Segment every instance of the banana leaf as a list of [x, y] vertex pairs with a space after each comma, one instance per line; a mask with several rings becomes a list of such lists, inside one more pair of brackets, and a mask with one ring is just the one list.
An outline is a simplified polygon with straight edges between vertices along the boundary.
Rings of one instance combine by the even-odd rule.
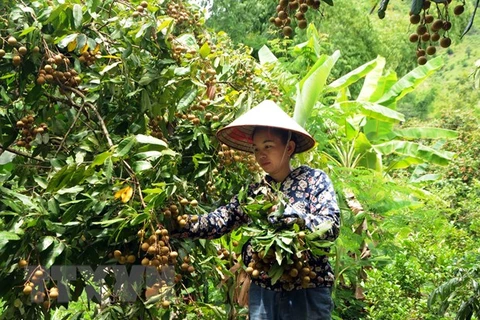
[[370, 61], [355, 69], [343, 76], [337, 79], [328, 85], [326, 87], [325, 92], [336, 91], [349, 86], [354, 83], [370, 74], [371, 71], [374, 70], [379, 62], [377, 57], [377, 59]]
[[425, 65], [419, 66], [407, 74], [403, 77], [394, 85], [376, 102], [383, 105], [388, 106], [394, 103], [413, 90], [434, 72], [443, 66], [443, 58], [440, 56], [428, 61]]
[[361, 90], [356, 100], [359, 101], [372, 101], [371, 98], [377, 90], [379, 86], [382, 76], [386, 61], [384, 57], [378, 56], [374, 61], [376, 62], [375, 67], [371, 70], [368, 73], [365, 77], [365, 80]]
[[301, 126], [305, 125], [306, 121], [310, 116], [312, 110], [320, 95], [324, 89], [326, 81], [334, 65], [340, 56], [340, 51], [335, 51], [330, 57], [320, 57], [308, 73], [300, 82], [297, 86], [296, 103], [293, 117]]
[[397, 136], [408, 139], [456, 139], [458, 136], [457, 132], [452, 130], [439, 128], [427, 127], [423, 127], [419, 128], [415, 127], [410, 127], [412, 128], [398, 129], [393, 131]]
[[384, 155], [394, 154], [398, 154], [411, 157], [417, 158], [433, 164], [442, 165], [447, 165], [452, 158], [455, 153], [446, 151], [436, 150], [427, 146], [412, 142], [404, 141], [391, 141], [381, 144], [373, 145], [374, 150]]

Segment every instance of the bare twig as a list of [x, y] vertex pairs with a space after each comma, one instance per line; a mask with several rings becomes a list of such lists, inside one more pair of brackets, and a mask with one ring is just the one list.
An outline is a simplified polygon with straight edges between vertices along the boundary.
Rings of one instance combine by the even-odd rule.
[[[83, 104], [79, 109], [72, 123], [62, 139], [58, 148], [55, 154], [55, 158], [62, 148], [68, 136], [73, 129], [73, 128], [78, 120], [83, 110], [84, 106]], [[72, 103], [74, 102], [72, 101], [71, 101]], [[70, 98], [69, 100], [71, 100]]]
[[[105, 122], [95, 105], [89, 102], [84, 102], [84, 105], [91, 109], [95, 114], [98, 120], [104, 134], [107, 140], [108, 145], [111, 147], [114, 145], [110, 137], [110, 135], [106, 127]], [[144, 201], [142, 193], [141, 185], [136, 176], [134, 171], [129, 164], [129, 163], [124, 160], [121, 160], [130, 176], [134, 182], [138, 190], [141, 203], [144, 208], [146, 207], [146, 203]], [[64, 89], [73, 92], [79, 96], [85, 101], [86, 99], [85, 95], [77, 89], [69, 87], [65, 87]]]
[[104, 121], [103, 118], [98, 111], [96, 107], [92, 103], [88, 102], [86, 102], [86, 98], [84, 94], [79, 90], [75, 88], [65, 86], [63, 89], [66, 90], [73, 92], [84, 100], [84, 105], [88, 106], [95, 114], [98, 120], [103, 132], [104, 133], [107, 140], [108, 145], [111, 147], [113, 146], [113, 143], [110, 137], [110, 135], [107, 129]]
[[12, 149], [8, 147], [4, 147], [0, 145], [0, 151], [7, 151], [23, 157], [29, 158], [35, 160], [45, 162], [46, 160], [42, 158], [38, 157], [34, 157], [26, 153], [24, 153], [20, 151], [13, 149]]

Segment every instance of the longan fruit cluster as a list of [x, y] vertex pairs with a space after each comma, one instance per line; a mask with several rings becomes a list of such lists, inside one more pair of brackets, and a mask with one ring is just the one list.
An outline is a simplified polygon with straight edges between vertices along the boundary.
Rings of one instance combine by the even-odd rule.
[[247, 167], [249, 171], [254, 172], [260, 172], [261, 168], [256, 161], [253, 154], [241, 151], [237, 151], [229, 148], [226, 144], [222, 144], [221, 149], [218, 153], [219, 161], [220, 165], [225, 166], [229, 166], [234, 163], [242, 163]]
[[167, 140], [164, 136], [163, 132], [160, 127], [160, 123], [163, 121], [163, 117], [159, 115], [151, 119], [150, 119], [148, 124], [151, 131], [151, 135], [156, 138], [161, 139], [166, 142], [167, 142]]
[[[6, 42], [7, 47], [11, 47], [11, 50], [12, 64], [17, 67], [21, 65], [25, 57], [28, 53], [29, 51], [26, 46], [18, 42], [18, 41], [15, 37], [10, 35], [7, 39]], [[3, 46], [0, 50], [0, 59], [1, 59], [6, 56], [7, 52]], [[40, 49], [36, 45], [31, 51], [34, 53], [38, 53]]]
[[[424, 65], [428, 60], [427, 55], [434, 55], [437, 51], [437, 46], [444, 48], [448, 48], [451, 44], [451, 38], [447, 36], [449, 31], [452, 27], [452, 24], [450, 20], [451, 0], [442, 3], [432, 2], [429, 0], [425, 0], [422, 8], [419, 14], [413, 13], [410, 14], [410, 23], [417, 26], [416, 31], [409, 36], [409, 41], [417, 44], [416, 50], [417, 62], [420, 65]], [[464, 3], [462, 0], [462, 3], [454, 7], [453, 10], [454, 15], [461, 15], [464, 11]]]
[[283, 35], [286, 37], [291, 37], [293, 33], [293, 29], [291, 26], [293, 18], [297, 21], [297, 26], [301, 29], [305, 29], [307, 26], [307, 20], [305, 14], [309, 9], [309, 8], [313, 9], [318, 10], [320, 6], [320, 0], [279, 0], [278, 4], [276, 8], [277, 15], [276, 17], [272, 17], [268, 20], [277, 27], [282, 29]]
[[[312, 280], [314, 280], [317, 276], [316, 272], [309, 265], [304, 255], [299, 258], [295, 255], [293, 255], [291, 263], [283, 265], [283, 273], [278, 281], [281, 283], [284, 289], [289, 290], [297, 283], [301, 285], [302, 287], [307, 288]], [[252, 258], [245, 270], [254, 280], [261, 277], [266, 278], [268, 277], [268, 273], [273, 265], [277, 263], [274, 250], [271, 248], [266, 252], [262, 251], [253, 253]]]
[[199, 26], [200, 24], [199, 20], [201, 15], [197, 14], [199, 13], [193, 14], [188, 10], [187, 10], [183, 4], [184, 3], [179, 3], [172, 1], [167, 5], [167, 14], [175, 20], [176, 24], [188, 23], [190, 25], [194, 25]]
[[134, 12], [132, 13], [132, 17], [136, 18], [143, 14], [147, 8], [148, 6], [148, 2], [146, 1], [142, 1], [136, 8]]
[[220, 117], [209, 112], [205, 112], [207, 107], [211, 104], [209, 99], [203, 99], [194, 104], [188, 109], [186, 114], [177, 112], [175, 116], [180, 119], [187, 120], [196, 126], [202, 124], [202, 117], [206, 123], [210, 121], [215, 122], [219, 121]]
[[86, 65], [89, 66], [93, 65], [100, 56], [97, 52], [89, 50], [85, 51], [78, 57], [78, 58], [81, 63]]
[[[29, 274], [27, 280], [24, 284], [22, 291], [24, 295], [30, 295], [34, 292], [33, 298], [33, 302], [38, 304], [42, 304], [45, 309], [49, 309], [52, 303], [57, 299], [59, 295], [58, 288], [52, 282], [52, 285], [47, 277], [45, 271], [41, 267], [37, 267]], [[19, 261], [18, 266], [21, 268], [25, 268], [29, 263], [23, 259]], [[43, 291], [39, 288], [45, 288]], [[43, 286], [39, 285], [43, 282]], [[50, 288], [46, 288], [49, 286], [50, 284]]]
[[192, 222], [194, 223], [198, 221], [198, 215], [189, 215], [185, 213], [186, 207], [190, 206], [190, 207], [194, 208], [198, 206], [198, 201], [194, 199], [190, 200], [183, 198], [179, 202], [179, 206], [172, 204], [168, 207], [163, 208], [162, 211], [163, 217], [170, 220], [176, 227], [182, 228], [186, 227], [188, 223]]
[[[60, 84], [64, 86], [73, 87], [77, 87], [81, 83], [81, 79], [78, 74], [78, 73], [74, 68], [70, 68], [71, 63], [69, 58], [64, 56], [62, 53], [55, 54], [50, 52], [45, 55], [44, 63], [42, 67], [39, 71], [36, 81], [38, 85], [44, 85], [45, 83], [54, 84]], [[82, 56], [79, 58], [83, 58], [83, 54]]]
[[17, 146], [27, 148], [25, 149], [30, 150], [32, 146], [31, 143], [35, 138], [37, 134], [42, 134], [48, 132], [48, 127], [46, 123], [42, 123], [38, 126], [34, 124], [34, 120], [35, 120], [33, 115], [29, 115], [20, 119], [20, 120], [16, 122], [16, 126], [22, 136], [17, 140], [16, 144]]

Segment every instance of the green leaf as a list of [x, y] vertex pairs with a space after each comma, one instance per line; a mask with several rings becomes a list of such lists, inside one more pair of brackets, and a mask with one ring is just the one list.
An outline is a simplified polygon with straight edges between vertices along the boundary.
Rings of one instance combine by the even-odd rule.
[[82, 26], [83, 14], [82, 10], [82, 6], [78, 4], [74, 4], [73, 8], [73, 12], [74, 24], [75, 28], [78, 29]]
[[0, 165], [4, 165], [10, 163], [15, 159], [16, 156], [17, 155], [8, 151], [4, 151], [0, 156]]
[[34, 26], [30, 26], [32, 27], [29, 27], [23, 30], [21, 34], [20, 33], [20, 37], [22, 37], [28, 34], [37, 29], [38, 28]]
[[116, 218], [114, 219], [104, 220], [97, 222], [93, 222], [92, 225], [100, 225], [104, 227], [111, 226], [109, 225], [115, 224], [121, 222], [125, 222], [125, 218]]
[[52, 177], [48, 183], [48, 185], [46, 191], [49, 192], [55, 191], [61, 188], [70, 180], [71, 176], [75, 170], [76, 169], [76, 165], [72, 165], [68, 166], [65, 166]]
[[314, 66], [310, 70], [306, 76], [297, 85], [296, 101], [293, 119], [302, 126], [305, 126], [306, 121], [310, 116], [313, 108], [324, 88], [328, 76], [335, 63], [340, 58], [340, 51], [335, 51], [331, 56], [318, 59]]
[[376, 103], [381, 104], [387, 106], [394, 103], [400, 99], [408, 93], [412, 91], [421, 83], [432, 74], [437, 70], [443, 66], [443, 58], [440, 56], [435, 58], [428, 61], [425, 65], [419, 66], [407, 74], [403, 77], [388, 90]]
[[133, 136], [129, 136], [120, 142], [115, 153], [115, 156], [118, 157], [123, 157], [128, 153], [138, 140]]
[[133, 168], [136, 173], [138, 173], [152, 168], [153, 167], [151, 163], [148, 161], [136, 161], [134, 164]]
[[167, 143], [164, 141], [160, 139], [150, 136], [140, 134], [135, 136], [136, 141], [141, 144], [148, 144], [164, 146], [164, 147], [168, 147]]
[[453, 130], [444, 129], [440, 128], [424, 127], [409, 127], [411, 128], [399, 129], [394, 130], [394, 132], [397, 136], [402, 137], [408, 139], [458, 139], [458, 133]]
[[137, 215], [135, 218], [130, 221], [130, 224], [133, 226], [137, 225], [142, 223], [150, 218], [150, 215], [147, 213], [144, 213]]
[[447, 165], [452, 158], [454, 154], [453, 152], [442, 151], [433, 149], [433, 148], [416, 143], [405, 141], [392, 141], [371, 146], [378, 152], [386, 155], [394, 153], [407, 156], [415, 157], [423, 160], [430, 163], [440, 165]]
[[93, 167], [104, 164], [105, 160], [111, 157], [112, 156], [112, 152], [111, 151], [107, 151], [97, 155], [92, 162], [91, 165]]
[[20, 240], [20, 238], [16, 233], [5, 231], [0, 231], [0, 239], [11, 240]]
[[378, 62], [378, 58], [366, 63], [334, 81], [325, 87], [325, 92], [329, 92], [342, 89], [347, 87], [356, 82], [370, 73], [377, 66]]
[[338, 104], [342, 109], [350, 113], [354, 112], [358, 112], [370, 118], [385, 122], [392, 123], [396, 123], [401, 121], [405, 121], [404, 115], [394, 110], [379, 104], [363, 101], [346, 101]]
[[197, 95], [197, 90], [196, 86], [193, 86], [190, 90], [185, 93], [185, 95], [181, 98], [179, 102], [178, 101], [177, 109], [181, 111], [185, 110], [187, 108], [194, 102]]
[[204, 58], [205, 58], [210, 54], [211, 50], [210, 45], [209, 47], [208, 41], [205, 41], [203, 45], [201, 47], [199, 51], [201, 57]]
[[68, 188], [63, 188], [57, 191], [57, 193], [61, 195], [66, 194], [77, 194], [81, 193], [84, 189], [84, 187], [82, 186], [77, 186], [79, 185]]
[[71, 42], [75, 41], [78, 35], [76, 32], [75, 34], [71, 34], [66, 36], [62, 38], [59, 38], [62, 40], [58, 41], [58, 46], [62, 48], [66, 48]]
[[105, 161], [104, 170], [104, 174], [107, 179], [110, 180], [112, 176], [113, 172], [113, 162], [111, 157], [108, 157]]
[[65, 247], [66, 247], [64, 243], [56, 239], [55, 240], [54, 245], [52, 250], [49, 253], [46, 260], [45, 265], [46, 268], [50, 268], [54, 263], [56, 258], [64, 251]]
[[269, 63], [273, 63], [277, 62], [278, 59], [276, 57], [265, 44], [259, 49], [258, 53], [260, 64], [263, 65]]
[[111, 64], [105, 66], [104, 69], [99, 72], [99, 74], [103, 76], [106, 73], [111, 70], [118, 66], [118, 65], [122, 63], [122, 61], [119, 61], [115, 62]]
[[91, 202], [90, 198], [86, 200], [82, 200], [70, 206], [64, 213], [61, 220], [64, 225], [71, 221], [80, 213], [86, 212], [90, 207], [91, 203]]
[[362, 88], [356, 100], [359, 101], [373, 101], [371, 100], [374, 96], [374, 94], [381, 85], [382, 74], [385, 67], [386, 59], [382, 57], [378, 56], [375, 61], [376, 61], [376, 65], [373, 69], [369, 71], [365, 78]]
[[55, 238], [51, 236], [46, 236], [44, 237], [43, 237], [37, 245], [37, 247], [36, 245], [38, 251], [41, 252], [47, 249], [55, 240]]
[[268, 274], [271, 279], [271, 282], [273, 286], [278, 280], [279, 280], [283, 273], [283, 269], [280, 265], [276, 264], [272, 265], [274, 266], [271, 266], [268, 272]]

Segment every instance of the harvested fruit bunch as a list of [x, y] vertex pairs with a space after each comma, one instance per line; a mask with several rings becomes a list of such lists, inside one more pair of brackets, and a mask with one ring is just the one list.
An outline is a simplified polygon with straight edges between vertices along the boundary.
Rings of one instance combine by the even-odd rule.
[[255, 199], [249, 198], [246, 204], [242, 206], [245, 213], [251, 218], [252, 222], [249, 227], [243, 227], [243, 234], [249, 238], [248, 242], [252, 251], [251, 260], [244, 256], [244, 261], [247, 265], [245, 271], [253, 278], [269, 279], [274, 286], [278, 281], [287, 291], [293, 286], [300, 285], [305, 288], [309, 286], [311, 280], [317, 277], [314, 271], [310, 268], [309, 263], [312, 257], [325, 255], [332, 243], [322, 238], [331, 227], [331, 221], [316, 227], [314, 231], [308, 230], [302, 230], [301, 222], [280, 226], [272, 224], [270, 217], [274, 215], [279, 218], [284, 217], [283, 212], [285, 205], [280, 192], [272, 192], [266, 188], [260, 188], [259, 195]]
[[424, 65], [427, 61], [429, 56], [434, 55], [437, 51], [438, 45], [442, 48], [448, 48], [451, 44], [451, 39], [448, 32], [452, 29], [451, 13], [458, 16], [464, 12], [465, 1], [463, 0], [454, 5], [451, 0], [443, 2], [436, 2], [428, 0], [423, 1], [413, 0], [409, 19], [412, 26], [415, 26], [415, 32], [411, 33], [409, 37], [409, 41], [416, 44], [416, 54], [418, 65]]

